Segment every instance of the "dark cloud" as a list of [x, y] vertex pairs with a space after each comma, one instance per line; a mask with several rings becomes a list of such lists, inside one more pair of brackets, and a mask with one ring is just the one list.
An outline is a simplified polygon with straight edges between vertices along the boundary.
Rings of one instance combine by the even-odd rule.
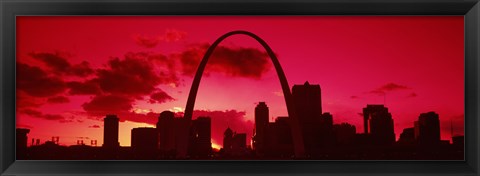
[[160, 39], [159, 37], [153, 37], [137, 35], [135, 38], [134, 37], [136, 43], [140, 46], [147, 48], [154, 48], [159, 43]]
[[153, 104], [154, 103], [162, 103], [174, 100], [174, 98], [173, 98], [169, 95], [163, 91], [161, 90], [157, 90], [156, 92], [150, 95], [150, 99], [149, 102]]
[[59, 75], [66, 74], [64, 75], [84, 77], [88, 76], [94, 73], [94, 72], [90, 65], [87, 61], [84, 61], [79, 64], [72, 65], [72, 64], [68, 62], [67, 58], [66, 57], [68, 56], [63, 56], [59, 53], [54, 53], [41, 52], [37, 53], [30, 53], [29, 55], [33, 58], [42, 62], [56, 74]]
[[87, 128], [100, 128], [100, 126], [98, 125], [92, 125]]
[[110, 95], [97, 95], [89, 102], [82, 104], [83, 109], [90, 115], [101, 116], [108, 114], [123, 113], [128, 112], [132, 109], [134, 101], [133, 99], [124, 96]]
[[143, 59], [139, 59], [132, 54], [127, 54], [125, 59], [121, 60], [117, 58], [111, 59], [108, 63], [109, 68], [105, 69], [101, 69], [97, 70], [97, 79], [101, 89], [105, 92], [108, 93], [125, 95], [138, 98], [136, 97], [147, 95], [149, 95], [157, 89], [155, 87], [161, 83], [161, 79], [155, 72], [152, 65], [147, 60]]
[[39, 97], [46, 97], [53, 96], [57, 94], [62, 93], [66, 90], [66, 86], [62, 79], [56, 77], [48, 76], [45, 71], [43, 71], [40, 67], [30, 66], [26, 64], [21, 63], [17, 63], [17, 90], [22, 91], [32, 96]]
[[406, 97], [413, 98], [419, 96], [414, 92], [413, 92], [411, 93]]
[[48, 103], [57, 104], [65, 103], [69, 103], [70, 101], [67, 97], [63, 96], [57, 96], [49, 98], [47, 100]]
[[167, 29], [164, 34], [164, 35], [160, 37], [163, 40], [169, 42], [175, 42], [184, 39], [186, 36], [186, 32], [181, 31], [173, 29]]
[[69, 62], [62, 56], [58, 53], [52, 53], [41, 52], [37, 53], [30, 53], [29, 55], [35, 59], [41, 61], [54, 71], [57, 72], [65, 73], [69, 68], [71, 66]]
[[27, 115], [31, 117], [43, 119], [48, 120], [52, 120], [56, 121], [63, 122], [66, 120], [67, 120], [64, 116], [56, 114], [44, 114], [41, 112], [37, 110], [31, 109], [24, 109], [19, 112]]
[[94, 79], [90, 80], [88, 80], [84, 82], [80, 82], [76, 81], [68, 82], [67, 85], [70, 89], [68, 93], [71, 95], [96, 95], [101, 93], [101, 90], [98, 84], [98, 81]]
[[[270, 63], [268, 54], [255, 48], [236, 47], [236, 48], [224, 46], [217, 46], [209, 59], [209, 63], [207, 65], [206, 73], [211, 72], [217, 72], [222, 73], [228, 76], [236, 77], [259, 78], [270, 69], [272, 65]], [[182, 72], [184, 75], [193, 76], [203, 56], [210, 45], [208, 44], [196, 44], [191, 46], [181, 53], [174, 56], [180, 59], [182, 66]]]
[[43, 105], [44, 103], [43, 98], [38, 98], [27, 94], [26, 92], [22, 91], [17, 91], [16, 94], [16, 106], [18, 109], [29, 108], [37, 108]]
[[94, 71], [91, 67], [89, 62], [85, 61], [84, 61], [79, 64], [74, 65], [71, 67], [70, 68], [67, 73], [69, 75], [73, 75], [81, 77], [85, 77], [93, 74], [94, 72]]
[[379, 95], [383, 95], [387, 92], [394, 91], [403, 90], [407, 90], [412, 88], [406, 86], [393, 83], [389, 83], [369, 92], [370, 93]]
[[350, 96], [351, 99], [358, 99], [360, 97], [356, 96]]

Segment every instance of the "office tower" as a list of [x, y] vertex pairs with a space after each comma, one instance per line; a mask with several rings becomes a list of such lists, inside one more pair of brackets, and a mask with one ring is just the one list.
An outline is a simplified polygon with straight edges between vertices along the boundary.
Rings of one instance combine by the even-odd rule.
[[394, 125], [391, 113], [388, 112], [388, 108], [384, 107], [384, 105], [367, 105], [367, 107], [363, 108], [364, 122], [365, 134], [370, 134], [371, 139], [374, 144], [385, 145], [393, 144], [395, 141]]
[[411, 145], [415, 144], [415, 128], [413, 127], [409, 128], [405, 128], [400, 135], [398, 142], [399, 144], [406, 145]]
[[224, 133], [223, 145], [224, 155], [227, 156], [242, 156], [246, 155], [247, 150], [246, 145], [246, 133], [237, 133], [232, 130], [229, 128], [227, 128]]
[[353, 125], [346, 123], [340, 123], [342, 124], [337, 124], [333, 125], [333, 131], [335, 138], [336, 143], [339, 145], [350, 145], [354, 142], [356, 134], [356, 127]]
[[223, 144], [223, 148], [225, 152], [226, 153], [230, 153], [231, 149], [232, 149], [233, 137], [234, 133], [233, 132], [230, 128], [227, 128], [224, 133]]
[[108, 148], [115, 148], [119, 147], [118, 137], [119, 125], [119, 118], [115, 115], [106, 115], [106, 116], [104, 119], [104, 140], [103, 147]]
[[155, 159], [157, 155], [158, 149], [158, 132], [156, 128], [151, 128], [143, 127], [141, 128], [133, 128], [131, 131], [131, 145], [134, 157], [134, 158], [139, 159]]
[[279, 156], [289, 157], [293, 155], [293, 142], [292, 133], [290, 125], [290, 119], [287, 117], [278, 117], [275, 121], [274, 125], [275, 137], [274, 135], [275, 142], [274, 147]]
[[321, 147], [332, 147], [335, 141], [335, 136], [333, 130], [333, 117], [330, 113], [326, 112], [321, 115], [320, 122], [319, 130], [320, 132], [320, 139]]
[[29, 129], [19, 128], [17, 128], [16, 131], [16, 159], [26, 159], [27, 154], [27, 147], [28, 139], [27, 135], [30, 131]]
[[209, 117], [198, 117], [198, 118], [192, 121], [192, 125], [190, 131], [190, 136], [189, 147], [190, 155], [196, 157], [202, 157], [202, 158], [210, 156], [212, 150], [211, 145], [212, 145], [211, 140], [211, 118]]
[[175, 150], [176, 142], [176, 132], [175, 134], [176, 126], [174, 120], [175, 120], [174, 113], [170, 111], [163, 111], [160, 115], [158, 119], [157, 126], [156, 125], [159, 135], [159, 147], [160, 151], [166, 154], [169, 153], [174, 153], [176, 149]]
[[416, 131], [415, 129], [416, 134], [415, 135], [417, 140], [419, 144], [424, 145], [435, 145], [440, 143], [440, 127], [439, 116], [437, 113], [433, 112], [429, 112], [427, 113], [423, 113], [419, 115], [418, 121], [414, 122], [417, 124], [415, 125]]
[[319, 85], [310, 85], [308, 81], [301, 85], [294, 85], [292, 89], [292, 93], [295, 110], [299, 123], [303, 139], [305, 150], [306, 155], [314, 155], [319, 152], [319, 147], [321, 147], [321, 141], [320, 143], [321, 134], [320, 136], [321, 130], [320, 131], [322, 110], [321, 101], [321, 90]]
[[259, 155], [263, 155], [265, 151], [265, 142], [266, 138], [265, 134], [266, 130], [269, 120], [269, 109], [265, 102], [259, 102], [255, 109], [255, 131], [253, 139], [253, 145], [254, 149], [258, 156]]

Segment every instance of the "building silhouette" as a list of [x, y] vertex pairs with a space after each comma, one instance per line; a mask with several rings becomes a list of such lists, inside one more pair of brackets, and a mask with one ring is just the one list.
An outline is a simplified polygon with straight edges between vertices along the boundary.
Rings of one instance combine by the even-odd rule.
[[142, 127], [140, 128], [133, 128], [131, 131], [131, 146], [133, 153], [133, 157], [137, 159], [156, 159], [158, 154], [158, 131], [156, 128]]
[[266, 138], [266, 134], [267, 126], [269, 122], [269, 109], [265, 102], [259, 102], [259, 103], [255, 108], [255, 126], [253, 140], [253, 147], [257, 155], [261, 156], [265, 154], [265, 144], [267, 139]]
[[21, 128], [17, 128], [16, 131], [16, 159], [25, 159], [26, 157], [28, 140], [27, 134], [31, 131], [29, 129]]
[[388, 108], [384, 107], [384, 105], [367, 105], [367, 107], [363, 108], [364, 123], [365, 133], [370, 135], [373, 144], [382, 145], [389, 145], [394, 143], [395, 141], [394, 125], [391, 113], [388, 112]]
[[298, 118], [299, 123], [303, 139], [305, 150], [305, 155], [314, 155], [319, 152], [319, 149], [322, 145], [320, 139], [322, 138], [321, 134], [322, 132], [320, 128], [321, 126], [322, 111], [321, 100], [321, 90], [319, 85], [310, 85], [308, 81], [301, 85], [294, 85], [292, 89], [292, 95], [296, 114]]
[[271, 139], [268, 146], [268, 151], [270, 151], [270, 156], [274, 156], [287, 158], [292, 156], [293, 154], [293, 137], [290, 124], [291, 124], [290, 118], [288, 117], [277, 117], [274, 123], [269, 123], [269, 127], [267, 133], [269, 139]]
[[175, 120], [174, 113], [170, 111], [164, 111], [160, 113], [156, 127], [159, 134], [159, 149], [162, 154], [166, 156], [164, 157], [171, 156], [175, 156], [176, 146], [176, 129], [178, 128], [175, 122]]
[[223, 151], [225, 156], [245, 156], [247, 151], [246, 140], [246, 133], [237, 133], [232, 130], [229, 128], [227, 128], [224, 133], [223, 144]]
[[413, 127], [409, 127], [411, 128], [405, 128], [400, 135], [398, 142], [399, 144], [404, 145], [412, 145], [416, 144], [415, 133], [415, 128]]
[[118, 138], [119, 126], [119, 118], [115, 115], [106, 115], [106, 116], [104, 119], [104, 140], [103, 147], [108, 148], [118, 148], [119, 146]]
[[212, 151], [211, 134], [211, 118], [209, 117], [198, 117], [197, 119], [193, 120], [191, 126], [190, 130], [189, 149], [189, 155], [192, 157], [204, 158], [210, 156]]
[[425, 113], [421, 113], [418, 119], [418, 121], [415, 121], [415, 137], [419, 144], [422, 145], [438, 145], [440, 142], [440, 127], [439, 116], [437, 113], [433, 112], [429, 112]]
[[320, 147], [323, 148], [328, 147], [332, 147], [335, 142], [335, 135], [333, 129], [333, 117], [330, 113], [326, 112], [321, 115], [320, 122], [319, 130], [320, 132]]
[[353, 125], [346, 123], [343, 123], [339, 124], [334, 124], [332, 128], [333, 128], [333, 132], [335, 137], [335, 141], [336, 145], [352, 145], [354, 142], [356, 134], [356, 127]]

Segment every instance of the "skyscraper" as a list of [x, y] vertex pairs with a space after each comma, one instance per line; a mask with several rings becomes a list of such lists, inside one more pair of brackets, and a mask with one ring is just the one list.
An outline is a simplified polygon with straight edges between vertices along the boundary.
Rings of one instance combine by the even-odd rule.
[[255, 109], [255, 131], [253, 139], [253, 146], [256, 153], [261, 156], [265, 153], [265, 145], [266, 135], [265, 137], [266, 130], [269, 120], [268, 121], [269, 115], [269, 109], [265, 102], [259, 102]]
[[383, 145], [393, 144], [395, 141], [394, 125], [391, 113], [388, 112], [388, 108], [384, 107], [384, 105], [367, 105], [367, 107], [363, 108], [364, 122], [365, 133], [370, 135], [372, 139], [373, 143]]
[[158, 119], [157, 126], [156, 125], [159, 135], [159, 148], [162, 152], [167, 153], [174, 153], [175, 150], [176, 136], [175, 132], [176, 126], [174, 122], [175, 118], [174, 117], [174, 113], [170, 111], [163, 111], [160, 115]]
[[305, 150], [306, 155], [313, 155], [318, 152], [318, 150], [321, 145], [320, 139], [321, 137], [320, 132], [322, 111], [321, 100], [321, 89], [319, 85], [310, 85], [308, 81], [301, 85], [294, 85], [292, 89], [292, 93], [295, 110], [299, 123], [303, 139]]
[[131, 131], [131, 145], [134, 156], [134, 158], [139, 159], [154, 159], [157, 157], [158, 147], [158, 133], [157, 129], [153, 128], [150, 128], [145, 127], [141, 128], [133, 128]]
[[418, 119], [415, 132], [416, 132], [415, 136], [419, 144], [424, 145], [432, 145], [439, 144], [440, 142], [440, 127], [439, 116], [437, 113], [433, 112], [429, 112], [427, 113], [421, 113]]
[[212, 150], [211, 145], [212, 145], [211, 140], [211, 118], [209, 117], [198, 117], [197, 119], [193, 120], [192, 121], [192, 125], [190, 131], [190, 141], [189, 148], [190, 154], [191, 156], [202, 157], [208, 157], [211, 153]]
[[119, 147], [118, 137], [119, 123], [119, 118], [115, 115], [106, 115], [106, 116], [104, 119], [104, 140], [103, 147], [108, 148], [115, 148]]
[[28, 140], [27, 135], [30, 131], [29, 129], [21, 128], [17, 128], [16, 131], [16, 159], [25, 159], [25, 158], [27, 155], [27, 146]]

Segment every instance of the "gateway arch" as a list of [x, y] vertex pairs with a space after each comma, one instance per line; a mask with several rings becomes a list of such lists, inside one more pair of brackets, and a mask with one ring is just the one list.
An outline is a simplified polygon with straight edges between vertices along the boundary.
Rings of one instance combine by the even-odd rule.
[[[289, 86], [286, 78], [282, 68], [276, 56], [272, 50], [265, 41], [258, 36], [252, 33], [247, 31], [238, 30], [236, 31], [232, 31], [225, 34], [218, 38], [208, 49], [202, 59], [197, 69], [189, 94], [186, 106], [184, 116], [186, 128], [189, 126], [191, 122], [196, 98], [198, 89], [204, 70], [209, 59], [214, 50], [220, 42], [229, 37], [235, 35], [245, 35], [250, 37], [254, 39], [262, 45], [267, 52], [274, 66], [280, 81], [284, 96], [289, 118], [291, 119], [291, 125], [293, 141], [294, 152], [296, 157], [304, 157], [304, 148], [303, 139], [300, 130], [299, 122], [297, 117], [295, 113], [293, 101]], [[188, 133], [185, 133], [183, 139], [183, 145], [179, 146], [177, 153], [179, 157], [184, 157], [187, 153]]]

